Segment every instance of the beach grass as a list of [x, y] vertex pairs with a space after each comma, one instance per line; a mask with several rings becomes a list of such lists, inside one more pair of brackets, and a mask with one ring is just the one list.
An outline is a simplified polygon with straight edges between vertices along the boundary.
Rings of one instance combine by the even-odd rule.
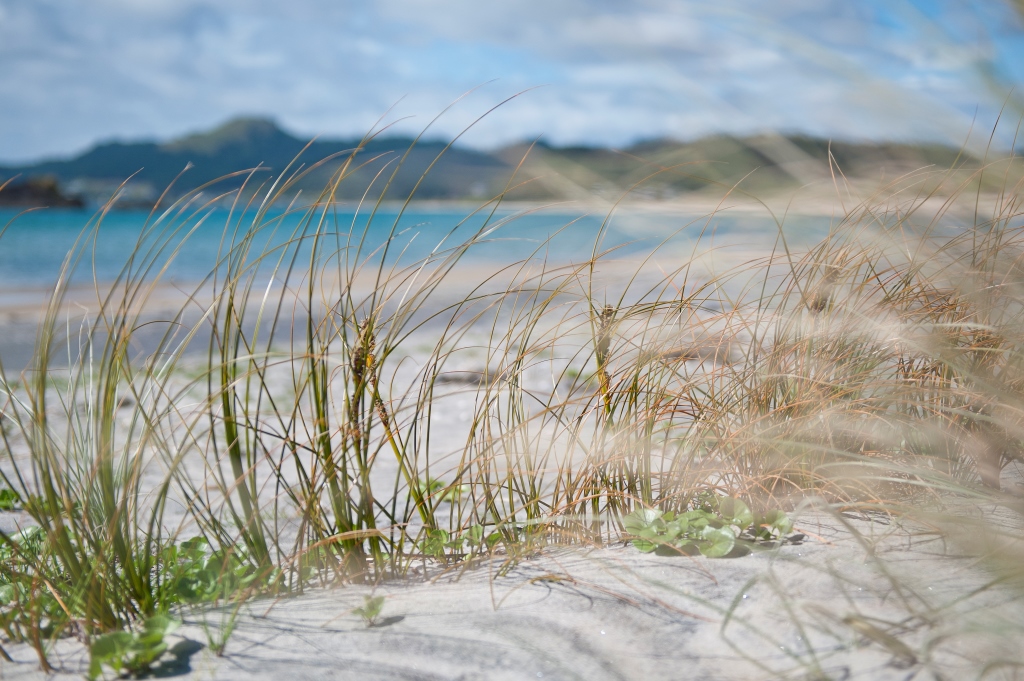
[[[18, 535], [0, 533], [0, 624], [9, 641], [30, 643], [45, 670], [52, 641], [74, 635], [138, 672], [158, 657], [167, 616], [192, 608], [345, 583], [375, 583], [495, 559], [505, 567], [549, 545], [600, 545], [638, 538], [637, 511], [653, 521], [742, 499], [754, 525], [812, 502], [830, 510], [881, 513], [936, 527], [945, 538], [974, 547], [994, 572], [993, 583], [1019, 587], [1023, 573], [1014, 533], [969, 518], [980, 503], [1019, 509], [1017, 490], [999, 487], [1002, 468], [1019, 458], [1024, 434], [1024, 248], [1019, 185], [1007, 180], [998, 195], [981, 195], [986, 176], [1015, 177], [1015, 159], [900, 177], [863, 200], [849, 200], [823, 240], [809, 247], [792, 243], [779, 214], [777, 239], [760, 257], [729, 263], [709, 233], [679, 249], [672, 237], [638, 259], [603, 245], [604, 227], [575, 262], [549, 262], [540, 243], [533, 257], [480, 272], [465, 262], [507, 219], [501, 194], [478, 210], [488, 218], [473, 236], [441, 243], [425, 258], [403, 257], [397, 217], [383, 242], [370, 238], [400, 159], [375, 180], [383, 190], [358, 210], [370, 218], [362, 231], [339, 221], [332, 195], [362, 160], [353, 152], [318, 197], [296, 198], [290, 189], [309, 169], [298, 162], [271, 181], [254, 174], [220, 192], [217, 182], [154, 207], [131, 258], [115, 282], [96, 282], [94, 308], [74, 317], [65, 303], [73, 270], [86, 267], [109, 205], [99, 211], [69, 255], [39, 327], [33, 361], [19, 376], [1, 368], [3, 483], [32, 523]], [[215, 270], [183, 294], [179, 310], [154, 315], [151, 302], [184, 239], [223, 205], [231, 206]], [[441, 432], [455, 403], [464, 417], [457, 447]], [[1000, 670], [1016, 669], [1020, 659], [1001, 658]]]

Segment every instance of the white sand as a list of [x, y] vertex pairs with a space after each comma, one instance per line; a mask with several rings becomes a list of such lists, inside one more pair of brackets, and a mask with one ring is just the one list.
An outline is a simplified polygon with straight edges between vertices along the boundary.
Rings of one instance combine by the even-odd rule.
[[[797, 527], [811, 536], [803, 543], [735, 559], [671, 558], [642, 554], [631, 547], [549, 549], [517, 565], [507, 576], [499, 577], [500, 555], [472, 569], [436, 576], [432, 582], [385, 583], [374, 591], [387, 597], [379, 625], [369, 628], [351, 611], [371, 589], [365, 585], [315, 591], [289, 599], [252, 601], [244, 606], [223, 657], [211, 654], [203, 623], [214, 631], [229, 615], [223, 610], [187, 614], [173, 641], [196, 650], [176, 672], [193, 679], [703, 679], [823, 678], [844, 679], [973, 678], [1001, 644], [1011, 653], [1024, 625], [1019, 592], [996, 587], [957, 604], [949, 604], [991, 578], [976, 562], [919, 528], [896, 526], [883, 519], [845, 518], [850, 530], [829, 515], [806, 512]], [[26, 645], [7, 646], [17, 662], [2, 664], [3, 679], [43, 679], [33, 652]], [[52, 656], [62, 678], [80, 675], [88, 663], [81, 644], [62, 640]], [[1003, 616], [1017, 628], [980, 637], [970, 635], [973, 624], [994, 622]], [[896, 645], [864, 625], [894, 634]], [[723, 628], [725, 612], [735, 605], [731, 621]], [[897, 575], [900, 589], [883, 574]]]

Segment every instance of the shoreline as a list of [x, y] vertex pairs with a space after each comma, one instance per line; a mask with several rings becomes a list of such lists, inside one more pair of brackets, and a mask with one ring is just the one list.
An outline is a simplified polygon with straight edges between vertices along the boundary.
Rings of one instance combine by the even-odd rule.
[[[626, 194], [613, 198], [601, 197], [554, 199], [548, 201], [504, 199], [498, 205], [505, 212], [542, 212], [577, 215], [581, 213], [603, 215], [611, 208], [639, 213], [699, 216], [721, 211], [739, 212], [746, 214], [769, 211], [773, 213], [817, 217], [835, 217], [845, 209], [850, 209], [882, 195], [889, 199], [896, 195], [887, 184], [863, 181], [845, 182], [841, 189], [827, 180], [797, 189], [758, 196], [748, 194], [738, 187], [735, 191], [699, 191], [664, 199]], [[330, 202], [332, 207], [369, 213], [376, 207], [390, 214], [402, 209], [427, 212], [436, 211], [485, 212], [495, 206], [495, 198], [475, 198], [471, 199], [441, 199], [385, 200], [378, 203], [341, 200]], [[102, 205], [90, 204], [83, 207], [67, 207], [33, 208], [0, 205], [0, 211], [21, 215], [43, 210], [98, 214], [104, 209]], [[981, 205], [993, 205], [999, 201], [999, 193], [984, 193], [979, 196]], [[950, 198], [945, 192], [926, 199], [925, 204], [947, 204]], [[149, 213], [153, 208], [130, 205], [125, 212]], [[271, 204], [276, 208], [286, 209], [290, 202], [281, 201]], [[309, 205], [299, 203], [300, 210]], [[121, 210], [114, 204], [112, 211]], [[914, 197], [919, 204], [922, 197]], [[224, 207], [232, 206], [230, 201]]]

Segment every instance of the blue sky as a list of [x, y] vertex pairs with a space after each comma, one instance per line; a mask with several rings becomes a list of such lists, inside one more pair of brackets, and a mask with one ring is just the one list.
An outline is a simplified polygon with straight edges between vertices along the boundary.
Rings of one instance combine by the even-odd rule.
[[[687, 139], [714, 132], [798, 131], [839, 138], [964, 140], [972, 121], [985, 138], [1011, 85], [1024, 84], [1024, 24], [999, 0], [383, 0], [0, 0], [0, 160], [13, 161], [78, 152], [100, 139], [163, 139], [205, 128], [242, 113], [271, 116], [297, 135], [360, 135], [382, 118], [403, 132], [417, 131], [466, 91], [478, 88], [433, 124], [437, 136], [454, 136], [503, 99], [524, 92], [471, 127], [464, 141], [485, 148], [543, 135], [548, 142], [619, 145], [661, 135]], [[1011, 135], [1024, 98], [1014, 95], [1007, 110]]]

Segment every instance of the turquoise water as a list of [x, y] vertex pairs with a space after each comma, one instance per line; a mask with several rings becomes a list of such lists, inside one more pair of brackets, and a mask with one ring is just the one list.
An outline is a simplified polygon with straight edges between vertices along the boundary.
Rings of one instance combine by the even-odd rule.
[[[52, 286], [65, 259], [78, 240], [81, 256], [72, 278], [77, 283], [114, 281], [133, 253], [159, 243], [180, 248], [179, 254], [171, 260], [164, 280], [187, 282], [199, 281], [215, 268], [239, 220], [223, 208], [186, 219], [165, 219], [157, 223], [165, 235], [139, 241], [149, 213], [128, 211], [108, 213], [94, 236], [83, 237], [83, 228], [95, 221], [92, 210], [65, 210], [51, 209], [22, 214], [12, 210], [0, 210], [0, 226], [7, 225], [0, 241], [0, 286], [9, 291], [21, 287]], [[439, 249], [454, 247], [482, 230], [485, 236], [462, 257], [469, 262], [503, 265], [531, 257], [544, 258], [553, 263], [580, 262], [589, 258], [605, 215], [559, 210], [519, 213], [505, 212], [490, 218], [460, 207], [430, 209], [381, 210], [371, 220], [368, 212], [339, 209], [331, 214], [328, 235], [329, 251], [356, 257], [359, 236], [366, 235], [359, 259], [379, 259], [389, 234], [393, 234], [387, 253], [388, 260], [412, 263]], [[620, 211], [613, 216], [601, 244], [602, 249], [617, 248], [616, 255], [645, 254], [671, 235], [676, 242], [692, 242], [702, 230], [706, 241], [713, 234], [718, 243], [740, 245], [768, 241], [776, 234], [776, 226], [768, 217], [722, 214], [710, 219], [677, 214]], [[272, 212], [255, 244], [256, 253], [269, 247], [276, 255], [289, 243], [308, 249], [309, 238], [294, 240], [300, 216]], [[828, 228], [828, 218], [800, 218], [787, 222], [786, 231], [802, 239], [824, 234]], [[156, 258], [162, 265], [168, 258]]]

